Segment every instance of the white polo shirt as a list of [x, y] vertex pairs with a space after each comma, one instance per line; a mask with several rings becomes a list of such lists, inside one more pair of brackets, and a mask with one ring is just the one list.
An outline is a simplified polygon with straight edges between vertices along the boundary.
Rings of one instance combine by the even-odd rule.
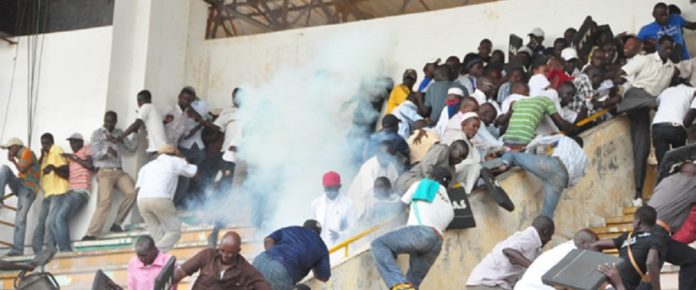
[[[401, 200], [404, 203], [411, 206], [407, 223], [408, 226], [416, 226], [420, 225], [427, 226], [434, 228], [442, 235], [447, 227], [452, 221], [454, 218], [454, 210], [453, 208], [445, 187], [440, 185], [436, 195], [432, 202], [420, 201], [412, 201], [413, 196], [421, 181], [418, 181], [409, 188], [404, 195]], [[417, 214], [414, 207], [417, 207]], [[414, 202], [414, 206], [410, 204]]]
[[521, 279], [515, 285], [514, 290], [554, 290], [556, 289], [543, 283], [541, 277], [565, 257], [569, 253], [574, 249], [576, 249], [575, 243], [571, 240], [557, 246], [552, 249], [541, 254], [527, 269]]
[[683, 120], [690, 109], [696, 109], [696, 102], [694, 102], [694, 95], [696, 89], [682, 84], [665, 89], [657, 98], [658, 106], [657, 112], [655, 114], [652, 124], [665, 123], [675, 123], [679, 125], [683, 125]]
[[[147, 152], [156, 152], [164, 145], [168, 144], [166, 136], [162, 117], [158, 110], [150, 103], [146, 103], [141, 106], [138, 111], [137, 119], [141, 120], [144, 122], [148, 137], [148, 145]], [[171, 144], [175, 146], [177, 144]]]
[[175, 193], [179, 176], [192, 177], [197, 173], [197, 166], [188, 163], [184, 158], [162, 154], [147, 164], [140, 169], [135, 187], [138, 191], [138, 199], [147, 198], [167, 198], [172, 199]]
[[658, 96], [670, 83], [674, 73], [675, 65], [669, 58], [664, 64], [657, 52], [646, 55], [635, 55], [622, 69], [628, 76], [633, 78], [631, 86], [643, 89], [647, 92], [654, 96]]

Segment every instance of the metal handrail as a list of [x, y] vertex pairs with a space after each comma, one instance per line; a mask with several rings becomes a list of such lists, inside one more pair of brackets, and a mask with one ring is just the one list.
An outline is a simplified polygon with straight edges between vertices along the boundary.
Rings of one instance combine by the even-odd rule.
[[[330, 254], [334, 253], [340, 250], [340, 249], [344, 249], [344, 257], [348, 257], [349, 254], [348, 249], [351, 244], [376, 231], [383, 226], [389, 223], [394, 220], [388, 221], [371, 227], [335, 245], [328, 250]], [[580, 127], [585, 125], [601, 117], [610, 112], [611, 108], [606, 108], [595, 113], [577, 122], [576, 126]], [[452, 187], [459, 187], [461, 184], [456, 184]]]
[[576, 126], [580, 127], [585, 125], [601, 117], [609, 112], [612, 108], [606, 108], [591, 115], [582, 120], [578, 121], [576, 124]]
[[340, 249], [344, 249], [344, 257], [348, 257], [349, 253], [348, 249], [351, 244], [376, 231], [383, 226], [390, 223], [396, 219], [391, 219], [387, 221], [379, 224], [378, 224], [360, 232], [349, 238], [335, 245], [328, 250], [330, 254], [334, 253], [340, 250]]

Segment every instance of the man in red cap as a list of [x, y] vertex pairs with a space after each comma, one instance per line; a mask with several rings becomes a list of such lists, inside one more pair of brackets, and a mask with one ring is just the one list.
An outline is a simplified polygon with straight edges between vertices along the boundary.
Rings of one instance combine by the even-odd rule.
[[319, 197], [312, 202], [312, 218], [318, 221], [323, 225], [321, 233], [321, 237], [329, 247], [348, 237], [349, 231], [357, 222], [357, 214], [352, 200], [340, 192], [341, 186], [340, 175], [332, 170], [323, 175], [323, 184], [325, 194]]

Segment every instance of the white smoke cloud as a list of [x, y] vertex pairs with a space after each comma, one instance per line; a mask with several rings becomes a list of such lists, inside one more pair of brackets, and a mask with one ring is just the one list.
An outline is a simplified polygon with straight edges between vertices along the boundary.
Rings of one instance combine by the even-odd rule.
[[[309, 217], [311, 201], [322, 194], [321, 177], [326, 171], [333, 170], [341, 173], [344, 190], [350, 185], [350, 181], [360, 164], [355, 164], [351, 155], [357, 148], [362, 149], [364, 138], [347, 138], [357, 106], [356, 98], [365, 100], [370, 97], [370, 92], [386, 90], [388, 83], [374, 81], [386, 75], [386, 62], [390, 40], [386, 31], [375, 29], [369, 32], [356, 30], [337, 34], [323, 43], [313, 61], [292, 69], [278, 72], [261, 86], [244, 88], [239, 115], [244, 125], [243, 141], [239, 149], [239, 157], [248, 164], [248, 174], [239, 190], [266, 206], [266, 215], [258, 218], [264, 218], [263, 233], [285, 226], [299, 224]], [[252, 208], [242, 210], [259, 215], [259, 209], [237, 197], [233, 197], [234, 201], [227, 201], [227, 214], [223, 214], [231, 225], [235, 223], [230, 209]], [[220, 211], [219, 201], [207, 204], [211, 211]], [[359, 113], [376, 119], [378, 115], [368, 109]]]

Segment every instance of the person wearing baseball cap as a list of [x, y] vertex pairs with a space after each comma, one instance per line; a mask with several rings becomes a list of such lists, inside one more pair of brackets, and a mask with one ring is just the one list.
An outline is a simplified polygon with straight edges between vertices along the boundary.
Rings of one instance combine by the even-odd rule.
[[62, 202], [56, 207], [56, 217], [53, 224], [53, 230], [60, 251], [65, 252], [72, 251], [70, 240], [70, 222], [77, 212], [82, 209], [89, 199], [91, 187], [92, 173], [95, 169], [92, 161], [91, 150], [91, 146], [84, 146], [84, 137], [79, 133], [74, 133], [67, 139], [73, 152], [72, 154], [66, 153], [61, 155], [68, 160], [69, 178], [69, 190], [64, 196]]
[[410, 93], [413, 91], [413, 87], [417, 80], [417, 72], [413, 69], [408, 68], [403, 74], [402, 79], [402, 83], [394, 87], [391, 92], [388, 99], [387, 103], [386, 114], [390, 113], [396, 107], [405, 101]]
[[532, 50], [533, 54], [533, 56], [539, 55], [543, 55], [545, 48], [543, 44], [545, 34], [543, 30], [541, 28], [537, 27], [536, 27], [528, 34], [529, 38], [529, 42], [526, 46]]
[[320, 235], [323, 241], [330, 247], [343, 240], [349, 237], [351, 229], [357, 224], [357, 216], [353, 201], [340, 191], [342, 185], [340, 176], [337, 172], [329, 171], [322, 176], [322, 184], [324, 188], [324, 194], [313, 201], [311, 206], [312, 210], [312, 219], [316, 220], [323, 226]]
[[[16, 215], [15, 216], [14, 238], [12, 247], [7, 254], [9, 256], [21, 256], [24, 254], [27, 214], [39, 190], [40, 168], [39, 163], [35, 155], [29, 148], [24, 146], [23, 142], [18, 138], [11, 138], [2, 144], [0, 148], [8, 151], [7, 158], [10, 163], [17, 169], [18, 175], [15, 175], [8, 165], [4, 165], [0, 166], [0, 197], [5, 196], [5, 189], [7, 185], [18, 198]], [[0, 209], [4, 200], [0, 198]]]

